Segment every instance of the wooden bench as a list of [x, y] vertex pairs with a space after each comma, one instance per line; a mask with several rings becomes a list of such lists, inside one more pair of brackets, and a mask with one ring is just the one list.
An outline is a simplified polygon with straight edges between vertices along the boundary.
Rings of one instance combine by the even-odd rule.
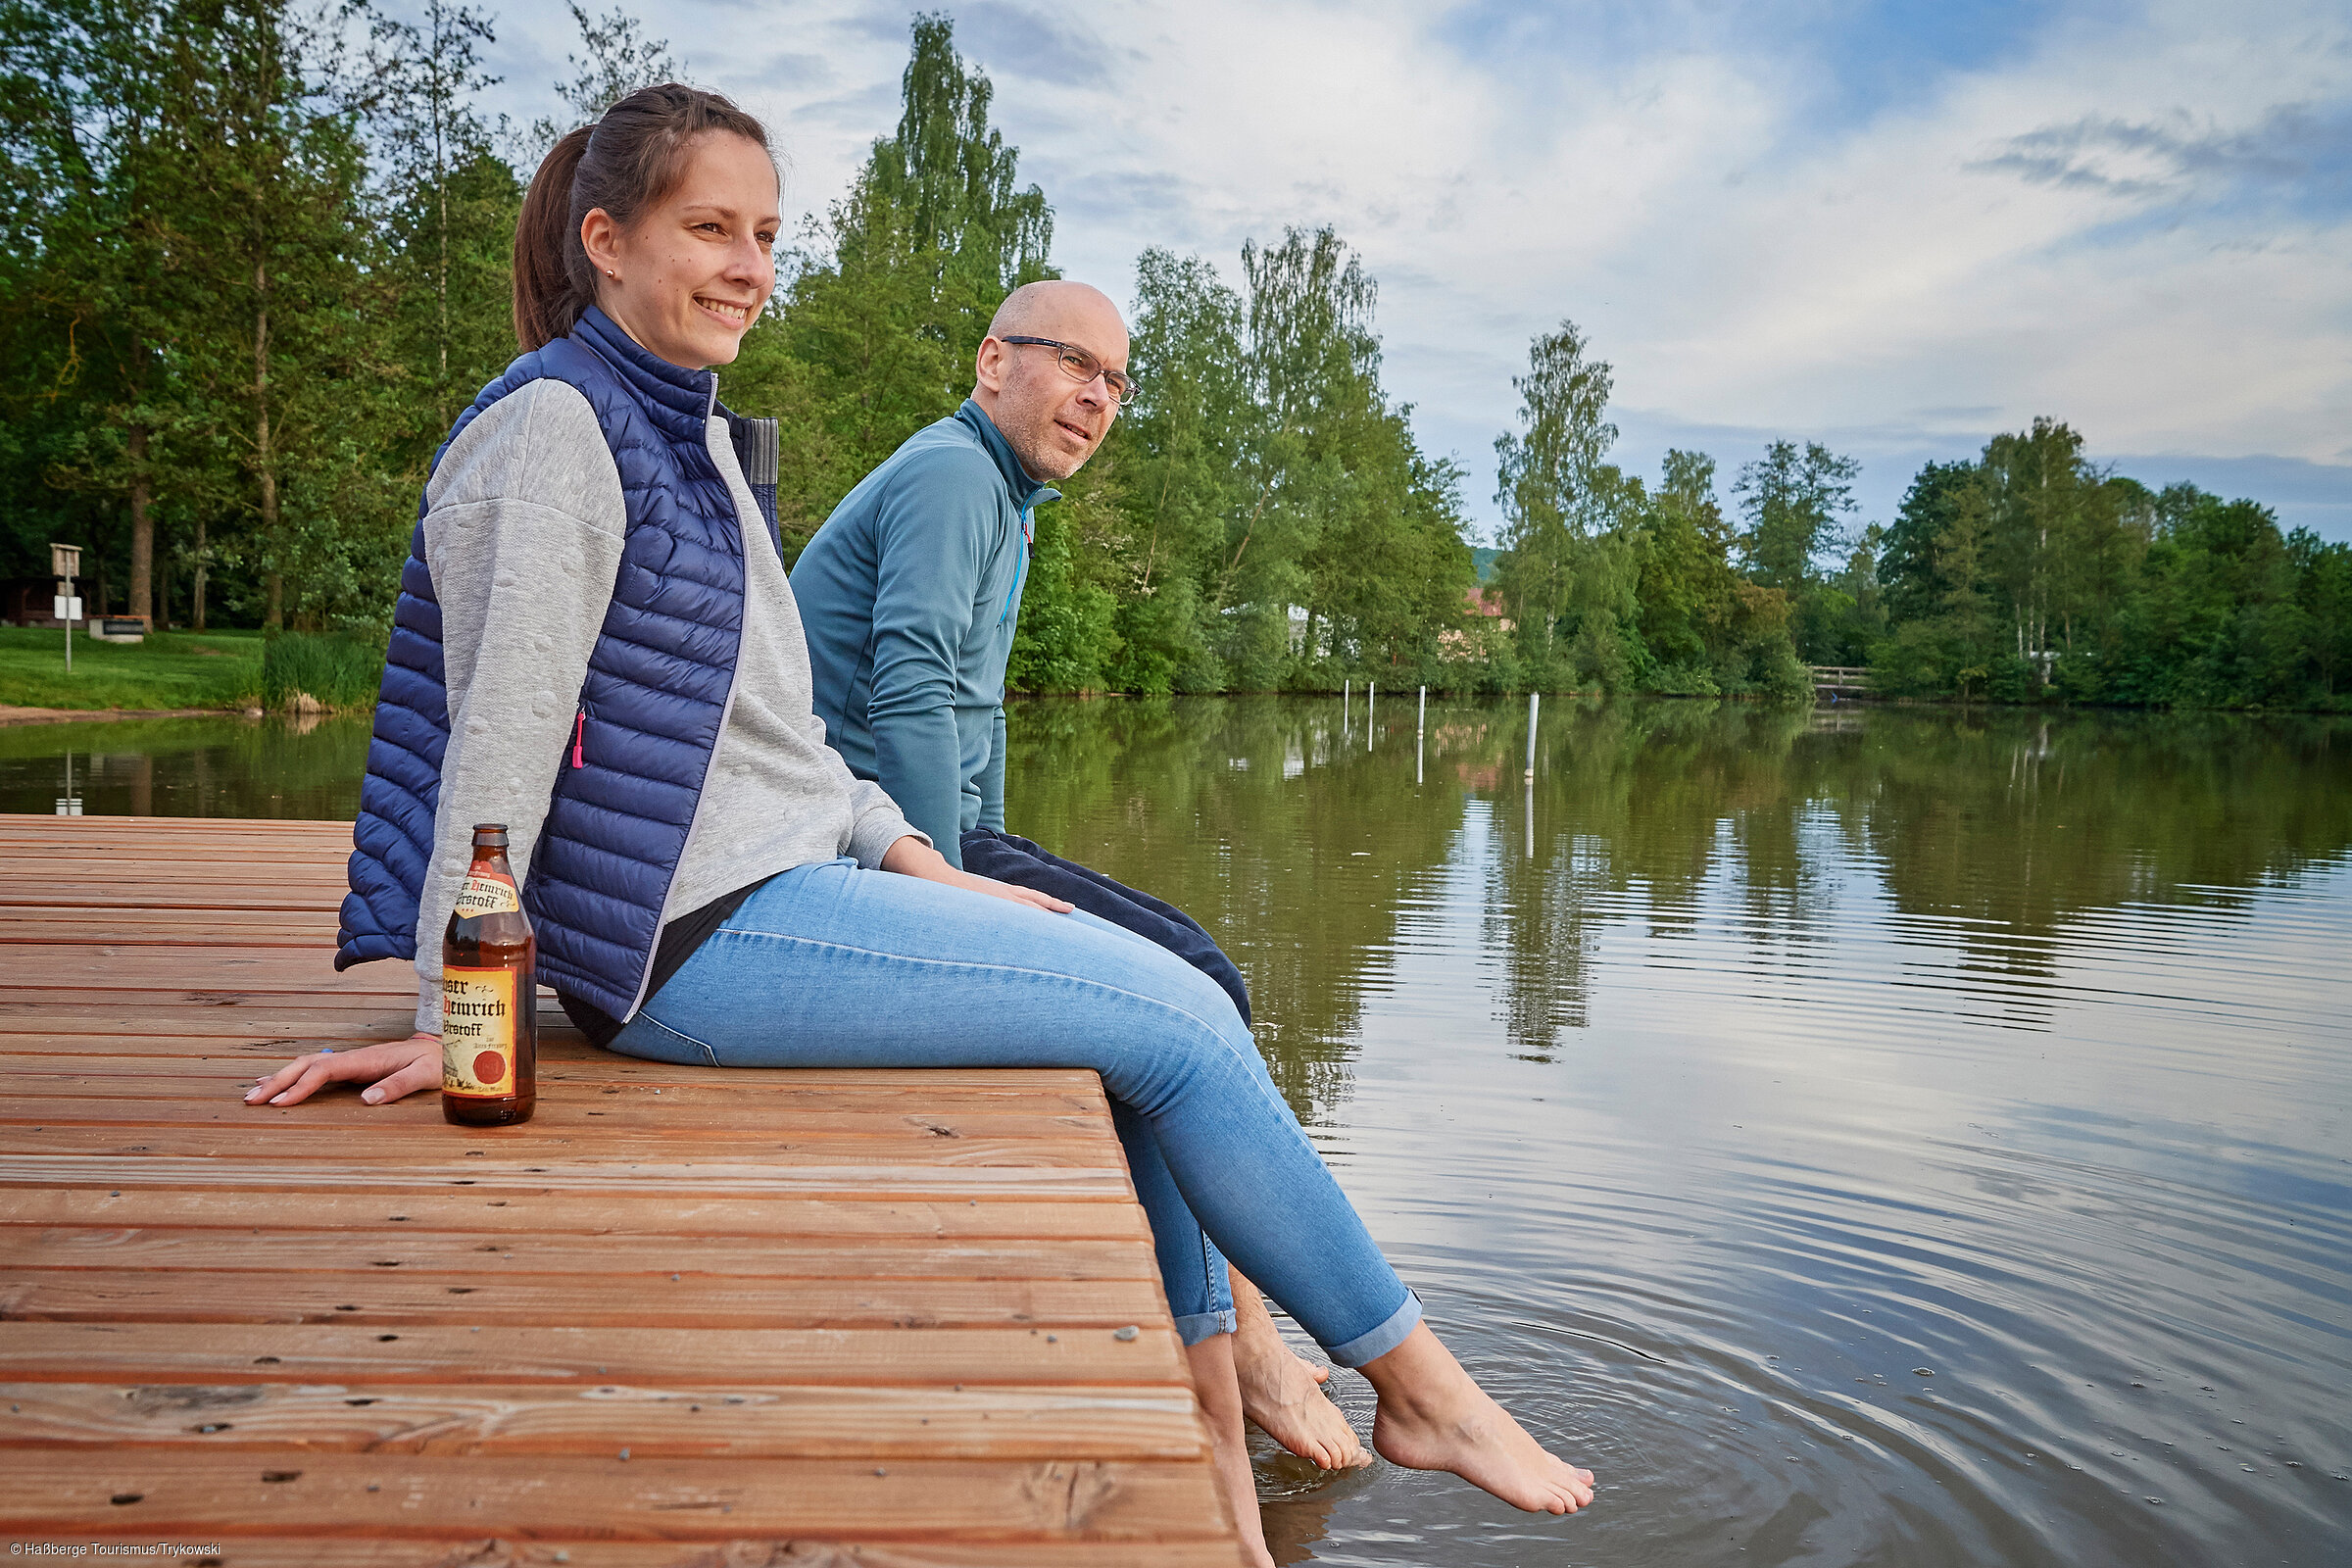
[[1082, 1071], [741, 1072], [642, 1063], [592, 1049], [545, 1004], [538, 1113], [525, 1127], [485, 1132], [446, 1125], [431, 1095], [371, 1108], [341, 1088], [295, 1108], [248, 1108], [239, 1097], [256, 1074], [302, 1052], [406, 1035], [415, 980], [391, 962], [335, 975], [327, 962], [350, 830], [336, 823], [0, 816], [0, 1535], [16, 1542], [163, 1542], [212, 1549], [154, 1561], [312, 1568], [568, 1563], [580, 1568], [790, 1565], [1224, 1568], [1241, 1557], [1100, 1083]]

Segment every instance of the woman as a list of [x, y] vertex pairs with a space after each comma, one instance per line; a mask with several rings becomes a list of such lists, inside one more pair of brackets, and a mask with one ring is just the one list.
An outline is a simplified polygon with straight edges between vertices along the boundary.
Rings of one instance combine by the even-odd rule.
[[436, 462], [403, 581], [356, 839], [338, 967], [383, 956], [415, 959], [420, 981], [416, 1034], [408, 1041], [303, 1058], [262, 1080], [247, 1100], [293, 1104], [331, 1080], [371, 1079], [362, 1098], [378, 1104], [439, 1082], [439, 948], [473, 821], [505, 820], [540, 947], [540, 972], [590, 1037], [619, 1054], [728, 1066], [1082, 1066], [1100, 1071], [1113, 1102], [1198, 1378], [1237, 1517], [1253, 1537], [1257, 1520], [1218, 1285], [1198, 1266], [1201, 1231], [1380, 1396], [1374, 1446], [1394, 1463], [1451, 1471], [1529, 1511], [1571, 1512], [1591, 1502], [1591, 1475], [1546, 1453], [1478, 1388], [1437, 1340], [1287, 1108], [1225, 992], [1168, 954], [1051, 898], [960, 872], [824, 745], [797, 613], [772, 532], [772, 490], [757, 496], [745, 472], [773, 483], [773, 429], [720, 410], [709, 366], [727, 364], [772, 289], [779, 180], [762, 126], [719, 97], [673, 84], [639, 91], [555, 146], [527, 193], [515, 239], [515, 324], [525, 354], [463, 415]]

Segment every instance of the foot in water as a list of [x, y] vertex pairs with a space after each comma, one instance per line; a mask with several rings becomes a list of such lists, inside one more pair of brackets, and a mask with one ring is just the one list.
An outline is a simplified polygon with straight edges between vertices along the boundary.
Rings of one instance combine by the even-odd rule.
[[1372, 1461], [1345, 1415], [1322, 1391], [1329, 1370], [1306, 1360], [1277, 1339], [1271, 1346], [1244, 1341], [1237, 1344], [1237, 1373], [1246, 1417], [1290, 1452], [1329, 1470], [1357, 1468]]
[[1417, 1324], [1403, 1345], [1362, 1368], [1380, 1395], [1372, 1446], [1385, 1458], [1403, 1467], [1451, 1472], [1515, 1506], [1531, 1512], [1572, 1513], [1592, 1504], [1593, 1475], [1547, 1452], [1469, 1376], [1424, 1324]]

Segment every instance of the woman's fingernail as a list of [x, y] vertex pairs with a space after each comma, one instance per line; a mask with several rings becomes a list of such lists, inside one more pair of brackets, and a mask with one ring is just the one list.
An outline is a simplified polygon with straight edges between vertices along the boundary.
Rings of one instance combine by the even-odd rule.
[[365, 1102], [370, 1104], [380, 1102], [383, 1093], [378, 1089], [372, 1087], [364, 1091], [362, 1097]]

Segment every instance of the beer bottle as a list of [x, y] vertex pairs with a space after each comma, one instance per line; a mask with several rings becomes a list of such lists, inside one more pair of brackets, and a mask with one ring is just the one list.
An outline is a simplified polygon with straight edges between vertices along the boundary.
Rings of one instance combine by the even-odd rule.
[[443, 1081], [441, 1102], [447, 1121], [466, 1126], [507, 1126], [528, 1120], [535, 1106], [535, 942], [506, 852], [508, 838], [505, 824], [477, 824], [473, 830], [471, 857], [446, 931], [443, 949]]

